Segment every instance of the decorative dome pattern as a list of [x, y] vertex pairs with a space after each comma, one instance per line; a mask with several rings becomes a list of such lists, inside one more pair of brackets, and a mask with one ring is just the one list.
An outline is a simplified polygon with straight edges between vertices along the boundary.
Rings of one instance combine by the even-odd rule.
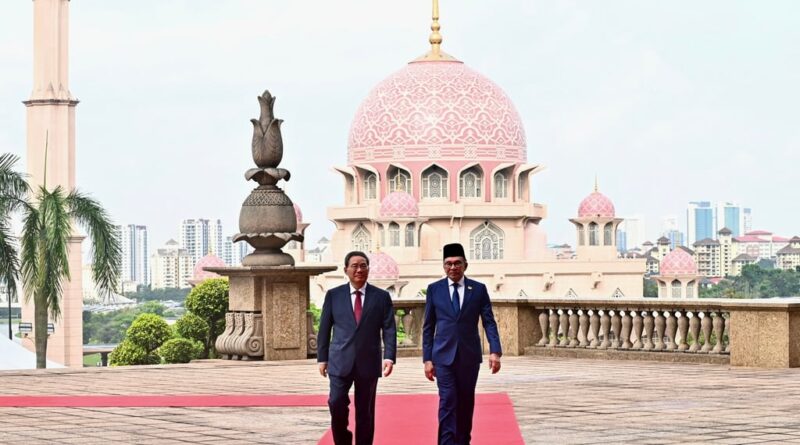
[[393, 218], [397, 217], [404, 218], [414, 218], [418, 216], [419, 212], [418, 206], [416, 201], [408, 192], [397, 191], [389, 194], [382, 200], [380, 208], [380, 216], [384, 218]]
[[383, 252], [368, 253], [370, 268], [369, 278], [372, 279], [397, 280], [399, 276], [399, 268], [397, 262], [389, 255]]
[[302, 223], [303, 219], [303, 215], [301, 210], [299, 206], [295, 203], [293, 203], [294, 210], [296, 218], [297, 223], [298, 225]]
[[615, 217], [615, 207], [609, 198], [599, 192], [595, 191], [585, 198], [580, 204], [578, 211], [578, 217]]
[[431, 160], [442, 159], [489, 159], [504, 162], [525, 162], [527, 155], [525, 134], [521, 119], [509, 97], [492, 81], [457, 61], [441, 62], [412, 62], [377, 85], [359, 107], [351, 125], [348, 146], [348, 163], [356, 163], [383, 160], [399, 161], [405, 159]]
[[203, 270], [206, 267], [226, 267], [226, 263], [218, 257], [212, 254], [208, 254], [200, 259], [196, 264], [193, 271], [193, 281], [199, 282], [208, 279], [221, 277], [218, 274]]
[[695, 261], [691, 255], [682, 249], [678, 248], [667, 254], [661, 261], [659, 269], [659, 274], [663, 276], [666, 275], [698, 275], [698, 270]]

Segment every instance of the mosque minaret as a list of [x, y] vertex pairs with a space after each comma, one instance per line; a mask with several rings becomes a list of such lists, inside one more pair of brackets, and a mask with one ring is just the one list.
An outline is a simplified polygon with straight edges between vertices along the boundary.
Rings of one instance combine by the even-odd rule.
[[[27, 113], [27, 171], [31, 185], [34, 189], [44, 184], [50, 189], [60, 186], [67, 190], [75, 189], [75, 112], [78, 102], [70, 93], [68, 72], [69, 0], [33, 0], [34, 24], [34, 42], [33, 59], [34, 65], [33, 88], [30, 98], [24, 102]], [[82, 367], [82, 326], [81, 243], [84, 237], [76, 235], [69, 240], [69, 265], [71, 280], [63, 284], [63, 295], [61, 303], [61, 317], [55, 324], [55, 330], [48, 340], [48, 359], [69, 367]], [[22, 305], [22, 322], [33, 322], [33, 302]], [[22, 343], [33, 351], [33, 340], [27, 339]]]

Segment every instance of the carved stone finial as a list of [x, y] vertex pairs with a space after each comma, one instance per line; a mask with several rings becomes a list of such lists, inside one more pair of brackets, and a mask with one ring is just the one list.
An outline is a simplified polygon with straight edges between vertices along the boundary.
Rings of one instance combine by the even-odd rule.
[[242, 264], [246, 266], [262, 266], [293, 265], [295, 260], [289, 255], [282, 252], [281, 248], [290, 241], [303, 241], [303, 236], [298, 232], [293, 203], [285, 193], [275, 184], [282, 179], [288, 181], [290, 177], [289, 171], [278, 167], [283, 155], [283, 144], [280, 127], [283, 120], [275, 118], [273, 109], [276, 98], [267, 91], [258, 97], [261, 113], [259, 119], [250, 119], [253, 126], [252, 151], [253, 159], [257, 167], [249, 169], [245, 174], [245, 179], [256, 181], [260, 185], [252, 191], [243, 204], [240, 214], [239, 225], [240, 232], [234, 236], [233, 241], [247, 241], [256, 251], [244, 258]]

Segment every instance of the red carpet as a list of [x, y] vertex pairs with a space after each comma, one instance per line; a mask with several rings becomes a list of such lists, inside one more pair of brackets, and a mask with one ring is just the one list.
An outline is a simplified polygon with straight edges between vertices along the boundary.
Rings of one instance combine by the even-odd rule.
[[[382, 445], [431, 444], [436, 443], [438, 426], [438, 396], [433, 394], [412, 394], [410, 395], [378, 395], [376, 403], [376, 427], [374, 443]], [[476, 394], [475, 414], [473, 422], [472, 445], [524, 445], [511, 402], [506, 393]], [[330, 429], [317, 445], [333, 445]], [[354, 410], [351, 402], [350, 409], [350, 430], [354, 431]]]
[[0, 407], [243, 407], [254, 406], [284, 407], [327, 406], [327, 395], [82, 395], [78, 396], [0, 396]]

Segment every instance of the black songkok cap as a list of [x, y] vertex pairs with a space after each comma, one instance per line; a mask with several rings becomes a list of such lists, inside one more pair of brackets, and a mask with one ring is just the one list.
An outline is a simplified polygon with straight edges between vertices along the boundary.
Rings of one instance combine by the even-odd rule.
[[454, 257], [466, 257], [464, 249], [462, 245], [458, 243], [453, 243], [451, 244], [446, 244], [443, 249], [443, 258]]

